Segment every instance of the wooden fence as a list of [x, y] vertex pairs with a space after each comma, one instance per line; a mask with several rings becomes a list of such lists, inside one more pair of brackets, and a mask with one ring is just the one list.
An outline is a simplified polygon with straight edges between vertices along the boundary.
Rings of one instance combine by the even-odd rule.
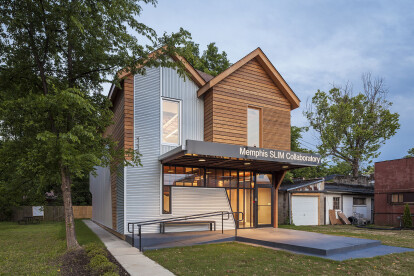
[[[64, 213], [64, 206], [44, 206], [44, 212], [43, 221], [64, 221], [65, 218]], [[17, 221], [23, 219], [23, 217], [27, 217], [32, 216], [32, 206], [21, 206], [14, 209], [13, 214], [12, 220]], [[92, 218], [92, 206], [73, 206], [74, 218]]]

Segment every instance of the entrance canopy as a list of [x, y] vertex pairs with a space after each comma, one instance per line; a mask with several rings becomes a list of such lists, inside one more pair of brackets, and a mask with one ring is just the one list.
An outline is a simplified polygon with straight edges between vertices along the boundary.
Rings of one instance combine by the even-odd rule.
[[321, 155], [269, 149], [208, 142], [191, 140], [187, 140], [185, 146], [180, 146], [160, 156], [159, 159], [162, 164], [181, 166], [193, 166], [217, 168], [221, 168], [270, 172], [306, 167], [317, 166], [321, 164]]

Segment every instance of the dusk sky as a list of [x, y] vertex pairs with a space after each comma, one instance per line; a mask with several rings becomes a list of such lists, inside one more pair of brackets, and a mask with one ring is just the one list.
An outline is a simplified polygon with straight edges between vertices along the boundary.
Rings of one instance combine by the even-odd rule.
[[[379, 150], [383, 153], [375, 161], [400, 158], [406, 155], [408, 149], [414, 147], [414, 128], [412, 120], [414, 113], [414, 1], [222, 1], [174, 1], [160, 0], [156, 8], [144, 4], [140, 21], [156, 30], [160, 36], [165, 31], [169, 33], [178, 31], [181, 26], [190, 32], [194, 41], [204, 50], [208, 43], [215, 42], [221, 51], [226, 51], [231, 62], [234, 63], [256, 48], [260, 47], [301, 100], [301, 107], [292, 112], [292, 125], [305, 126], [307, 122], [302, 113], [307, 103], [318, 89], [327, 91], [334, 85], [342, 85], [349, 81], [353, 86], [355, 94], [361, 91], [361, 75], [365, 72], [384, 78], [389, 91], [388, 98], [393, 104], [392, 111], [400, 113], [401, 129]], [[302, 143], [304, 147], [311, 148], [316, 144], [315, 134], [311, 131], [304, 136]]]

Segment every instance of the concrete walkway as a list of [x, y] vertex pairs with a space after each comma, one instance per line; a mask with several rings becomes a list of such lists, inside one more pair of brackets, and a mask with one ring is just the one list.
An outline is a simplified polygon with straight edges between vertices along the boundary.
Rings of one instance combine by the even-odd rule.
[[137, 275], [144, 276], [154, 276], [156, 275], [165, 276], [175, 275], [157, 263], [142, 254], [138, 249], [131, 246], [131, 245], [115, 236], [102, 228], [93, 222], [89, 220], [83, 220], [84, 222], [101, 240], [104, 243], [108, 250], [123, 267], [131, 276]]

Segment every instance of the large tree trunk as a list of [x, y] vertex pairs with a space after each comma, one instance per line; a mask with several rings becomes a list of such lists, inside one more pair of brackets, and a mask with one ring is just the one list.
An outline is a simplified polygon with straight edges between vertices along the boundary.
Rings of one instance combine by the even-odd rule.
[[76, 249], [80, 247], [77, 241], [76, 237], [74, 219], [73, 211], [72, 207], [71, 190], [71, 180], [68, 166], [61, 166], [60, 171], [61, 169], [61, 188], [63, 197], [65, 217], [66, 235], [67, 249], [71, 250], [72, 249]]
[[359, 160], [353, 160], [352, 163], [352, 171], [353, 177], [358, 177], [359, 173]]

